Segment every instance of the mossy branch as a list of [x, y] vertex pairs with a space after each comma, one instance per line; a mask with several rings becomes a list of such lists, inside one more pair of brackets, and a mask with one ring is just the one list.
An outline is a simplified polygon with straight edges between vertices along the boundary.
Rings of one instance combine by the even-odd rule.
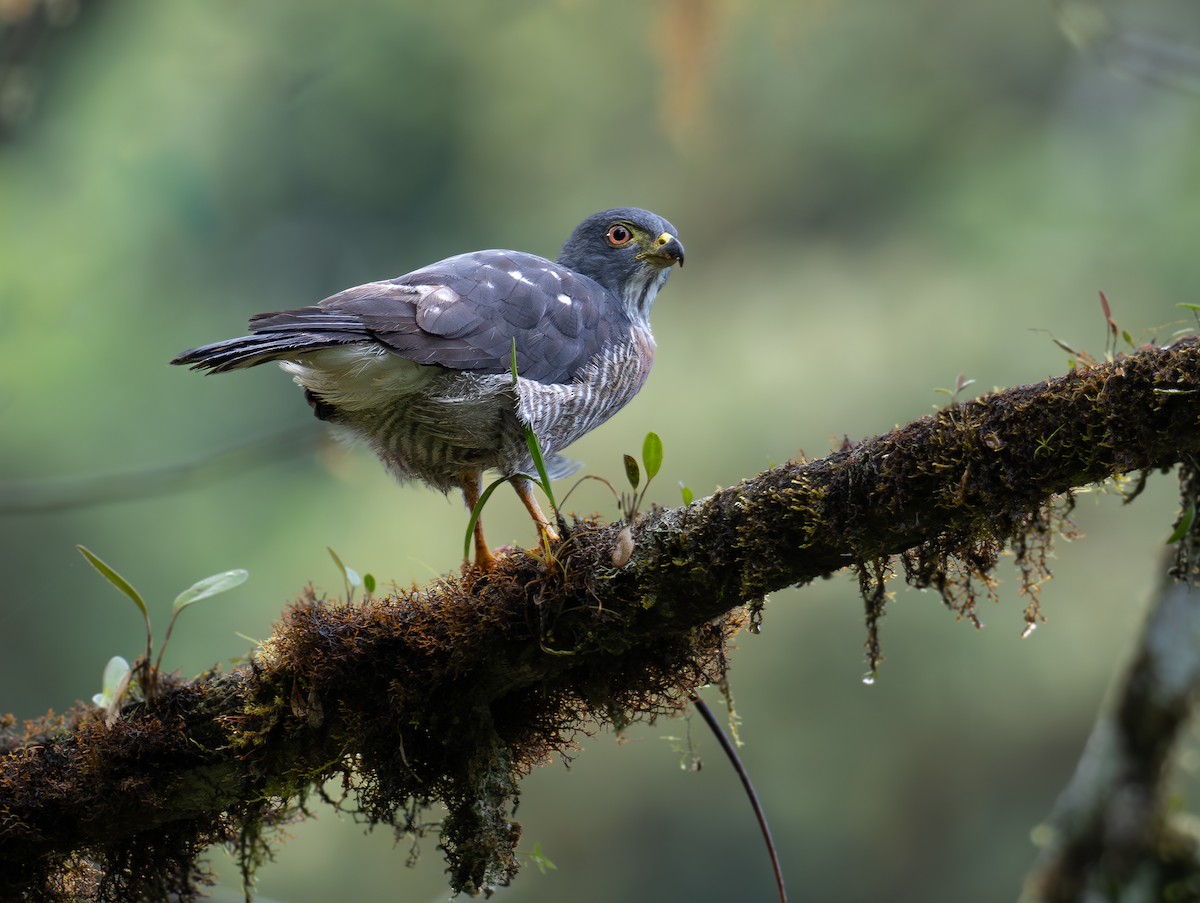
[[195, 862], [202, 848], [217, 841], [239, 845], [247, 871], [262, 857], [264, 832], [339, 778], [346, 792], [336, 803], [403, 831], [425, 831], [422, 812], [435, 801], [448, 807], [439, 835], [455, 889], [471, 890], [506, 881], [515, 871], [518, 828], [510, 817], [523, 773], [598, 723], [650, 718], [685, 706], [688, 690], [722, 676], [727, 642], [767, 593], [848, 567], [858, 568], [873, 626], [884, 600], [883, 579], [897, 554], [911, 583], [936, 587], [959, 612], [973, 615], [974, 585], [989, 586], [989, 571], [1003, 547], [1012, 545], [1031, 589], [1040, 579], [1039, 553], [1056, 523], [1055, 502], [1074, 488], [1119, 474], [1170, 467], [1200, 451], [1200, 341], [1191, 339], [957, 405], [816, 461], [788, 463], [683, 508], [653, 511], [635, 524], [633, 557], [621, 569], [612, 566], [612, 549], [622, 526], [579, 522], [552, 554], [513, 553], [488, 573], [474, 571], [357, 605], [328, 603], [307, 591], [244, 667], [184, 683], [165, 680], [159, 700], [130, 705], [111, 728], [94, 709], [40, 719], [0, 738], [0, 898], [36, 900], [190, 897], [202, 877]]

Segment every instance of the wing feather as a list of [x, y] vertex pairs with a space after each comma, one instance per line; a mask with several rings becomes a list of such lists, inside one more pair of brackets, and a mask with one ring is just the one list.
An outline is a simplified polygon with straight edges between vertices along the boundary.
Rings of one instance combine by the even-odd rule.
[[545, 383], [566, 383], [610, 342], [622, 340], [631, 326], [617, 298], [596, 282], [544, 258], [514, 251], [483, 251], [449, 258], [392, 280], [361, 285], [326, 298], [315, 306], [256, 315], [249, 323], [253, 334], [185, 352], [172, 362], [216, 372], [259, 364], [268, 360], [287, 360], [318, 349], [356, 343], [375, 343], [410, 361], [491, 375], [509, 371], [514, 340], [517, 348], [518, 370], [523, 377]]

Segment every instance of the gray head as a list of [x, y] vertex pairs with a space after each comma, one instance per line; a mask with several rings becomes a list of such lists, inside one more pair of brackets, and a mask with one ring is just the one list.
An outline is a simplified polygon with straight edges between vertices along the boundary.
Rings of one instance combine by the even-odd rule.
[[616, 294], [631, 319], [645, 323], [655, 296], [666, 280], [674, 264], [684, 263], [684, 249], [671, 222], [651, 212], [637, 208], [614, 208], [590, 216], [575, 229], [563, 246], [558, 259], [559, 263], [589, 277]]

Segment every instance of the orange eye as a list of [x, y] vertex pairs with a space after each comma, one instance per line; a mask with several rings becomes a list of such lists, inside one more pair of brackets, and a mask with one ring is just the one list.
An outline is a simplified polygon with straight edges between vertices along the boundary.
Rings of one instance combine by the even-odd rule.
[[610, 226], [606, 234], [606, 241], [613, 247], [621, 247], [628, 244], [633, 238], [633, 234], [631, 230], [623, 224], [618, 223]]

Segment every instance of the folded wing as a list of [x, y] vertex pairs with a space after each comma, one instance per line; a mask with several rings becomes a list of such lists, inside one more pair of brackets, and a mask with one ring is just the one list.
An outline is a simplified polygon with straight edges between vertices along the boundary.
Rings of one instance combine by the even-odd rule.
[[393, 280], [366, 284], [340, 292], [309, 308], [257, 315], [249, 322], [253, 334], [187, 351], [171, 362], [216, 372], [252, 366], [268, 361], [294, 359], [320, 349], [352, 344], [368, 344], [420, 364], [485, 374], [508, 372], [515, 341], [519, 375], [543, 383], [565, 383], [609, 343], [623, 340], [631, 327], [616, 298], [593, 280], [538, 256], [512, 251], [482, 251], [449, 258]]

